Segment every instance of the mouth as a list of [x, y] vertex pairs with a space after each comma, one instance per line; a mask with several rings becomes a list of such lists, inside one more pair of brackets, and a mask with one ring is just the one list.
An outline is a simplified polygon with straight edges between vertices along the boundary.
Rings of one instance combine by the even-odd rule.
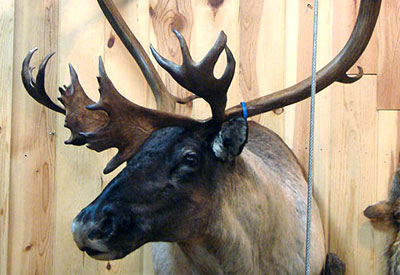
[[107, 261], [110, 260], [115, 260], [120, 259], [126, 256], [126, 254], [114, 251], [101, 251], [93, 249], [88, 247], [83, 247], [85, 248], [81, 249], [84, 253], [85, 252], [91, 257], [97, 260]]

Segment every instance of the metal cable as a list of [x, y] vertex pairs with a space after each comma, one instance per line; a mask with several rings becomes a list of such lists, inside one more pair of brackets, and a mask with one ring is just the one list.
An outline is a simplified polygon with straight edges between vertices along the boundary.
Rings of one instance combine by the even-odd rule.
[[316, 82], [316, 66], [317, 44], [318, 8], [318, 0], [314, 0], [314, 13], [313, 36], [313, 43], [312, 66], [312, 80], [311, 93], [310, 116], [310, 121], [309, 144], [309, 150], [308, 173], [308, 186], [307, 209], [307, 218], [306, 241], [306, 249], [305, 270], [305, 274], [309, 275], [310, 269], [310, 246], [311, 224], [311, 213], [312, 197], [313, 175], [313, 158], [314, 136], [314, 128], [315, 106]]

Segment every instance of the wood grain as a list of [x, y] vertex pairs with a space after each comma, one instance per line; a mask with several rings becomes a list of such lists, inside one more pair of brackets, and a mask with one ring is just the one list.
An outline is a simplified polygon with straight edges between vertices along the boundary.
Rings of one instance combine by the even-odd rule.
[[[241, 92], [244, 102], [284, 88], [285, 52], [285, 2], [257, 0], [250, 5], [245, 1], [240, 1], [240, 48], [238, 70], [239, 81]], [[267, 126], [282, 136], [284, 128], [284, 113], [280, 109], [279, 112], [272, 112], [251, 118]]]
[[[316, 96], [315, 122], [313, 175], [314, 179], [314, 196], [319, 206], [325, 234], [325, 239], [328, 240], [329, 224], [329, 177], [330, 169], [329, 165], [331, 124], [331, 97], [332, 89], [329, 87]], [[312, 32], [313, 20], [313, 1], [300, 1], [298, 5], [298, 18], [297, 63], [289, 65], [292, 66], [297, 66], [297, 81], [303, 80], [311, 74], [312, 50], [312, 42], [313, 36]], [[289, 130], [293, 131], [291, 136], [293, 140], [293, 149], [307, 175], [308, 173], [309, 135], [310, 113], [310, 99], [297, 103], [294, 107], [294, 115], [285, 117], [286, 122], [285, 127], [290, 127]], [[319, 6], [317, 65], [317, 69], [320, 68], [331, 60], [332, 39], [331, 35], [332, 19], [329, 15], [331, 11], [331, 1], [322, 1]], [[292, 119], [292, 126], [287, 122]], [[292, 48], [290, 43], [287, 48]], [[290, 22], [294, 22], [292, 18]]]
[[[240, 65], [239, 52], [240, 39], [239, 32], [239, 13], [240, 1], [222, 1], [200, 0], [198, 1], [193, 1], [194, 11], [194, 23], [192, 37], [192, 56], [194, 60], [198, 61], [202, 59], [214, 44], [220, 32], [223, 31], [226, 33], [228, 39], [227, 44], [234, 55], [236, 60], [236, 66]], [[228, 98], [227, 106], [232, 106], [238, 104], [242, 99], [240, 92], [238, 72], [238, 67], [236, 67], [236, 72], [227, 94]], [[208, 118], [211, 114], [209, 105], [203, 100], [196, 100], [193, 104], [193, 116], [197, 118]], [[217, 77], [221, 76], [225, 69], [226, 65], [226, 54], [222, 53], [214, 69], [214, 75]]]
[[[63, 117], [59, 115], [57, 126], [57, 154], [56, 177], [57, 181], [56, 204], [56, 225], [55, 274], [133, 274], [140, 273], [141, 265], [141, 251], [134, 253], [122, 260], [109, 263], [94, 260], [78, 249], [73, 241], [70, 228], [73, 218], [96, 197], [118, 171], [106, 176], [102, 175], [102, 171], [106, 163], [112, 156], [114, 150], [98, 154], [83, 147], [66, 146], [62, 143], [69, 137], [69, 131], [63, 128]], [[98, 56], [104, 56], [105, 49], [109, 42], [106, 38], [105, 19], [100, 9], [95, 1], [60, 1], [60, 25], [59, 74], [60, 83], [69, 83], [70, 79], [66, 65], [71, 62], [77, 71], [82, 85], [89, 96], [96, 100], [98, 99], [98, 85], [96, 80], [98, 61]], [[115, 77], [115, 71], [111, 71], [109, 75]], [[121, 9], [132, 8], [126, 5]], [[106, 69], [108, 69], [108, 64], [106, 59]]]
[[[333, 24], [332, 28], [333, 36], [333, 54], [335, 55], [339, 53], [344, 46], [350, 36], [356, 21], [357, 16], [360, 3], [360, 0], [334, 0], [332, 9], [333, 13]], [[377, 45], [376, 32], [374, 32], [368, 45], [365, 51], [361, 57], [349, 71], [349, 74], [357, 74], [358, 72], [357, 66], [361, 66], [363, 69], [365, 74], [377, 74]]]
[[[104, 176], [101, 172], [107, 162], [115, 152], [111, 151], [99, 154], [82, 147], [65, 146], [62, 142], [69, 137], [69, 131], [63, 128], [63, 117], [47, 111], [26, 95], [20, 81], [20, 65], [28, 50], [38, 45], [39, 51], [31, 62], [36, 65], [44, 55], [58, 48], [58, 54], [50, 62], [46, 77], [48, 91], [55, 99], [57, 84], [69, 84], [68, 65], [70, 61], [76, 69], [85, 90], [94, 100], [98, 100], [97, 69], [98, 56], [103, 54], [108, 74], [122, 94], [141, 105], [155, 106], [152, 95], [140, 71], [109, 26], [95, 1], [62, 0], [56, 1], [3, 0], [0, 10], [2, 31], [0, 35], [0, 70], [10, 74], [0, 74], [0, 90], [14, 92], [0, 94], [0, 207], [4, 214], [0, 216], [0, 274], [24, 274], [152, 274], [151, 247], [147, 245], [121, 261], [110, 262], [111, 269], [107, 269], [108, 263], [95, 261], [77, 249], [72, 239], [70, 224], [77, 213], [97, 196], [115, 174]], [[395, 1], [383, 1], [377, 36], [360, 61], [366, 72], [377, 76], [366, 76], [358, 83], [347, 86], [336, 84], [317, 95], [314, 167], [314, 192], [322, 217], [329, 251], [338, 253], [348, 266], [348, 274], [384, 274], [382, 255], [386, 234], [372, 227], [361, 213], [366, 206], [386, 197], [391, 173], [398, 160], [399, 142], [399, 111], [376, 111], [377, 106], [381, 109], [398, 109], [400, 105], [396, 94], [399, 76], [398, 61], [399, 4]], [[311, 57], [313, 0], [260, 1], [184, 0], [142, 0], [138, 1], [114, 0], [119, 9], [147, 51], [150, 42], [165, 56], [179, 63], [181, 59], [177, 40], [169, 30], [173, 27], [181, 28], [188, 42], [194, 59], [199, 61], [212, 46], [221, 30], [227, 33], [229, 46], [236, 58], [237, 68], [228, 96], [228, 105], [232, 106], [243, 100], [280, 89], [308, 76], [311, 71]], [[318, 67], [324, 66], [343, 45], [353, 26], [359, 0], [330, 0], [320, 2], [318, 46]], [[294, 150], [303, 165], [307, 163], [308, 145], [309, 103], [304, 102], [284, 109], [281, 115], [265, 114], [258, 118], [261, 123], [277, 131]], [[209, 106], [202, 100], [197, 100], [191, 105], [180, 108], [178, 112], [201, 118], [210, 116]], [[182, 96], [188, 94], [157, 65], [172, 92]], [[227, 62], [223, 53], [215, 69], [215, 76], [221, 75]], [[15, 31], [12, 26], [14, 1], [15, 5]], [[7, 225], [7, 202], [9, 196], [9, 220]], [[7, 169], [12, 172], [7, 181]]]
[[[147, 84], [139, 67], [124, 46], [108, 22], [105, 23], [105, 40], [105, 53], [104, 58], [106, 65], [106, 69], [109, 76], [120, 93], [132, 101], [143, 106], [147, 106], [150, 97], [154, 101], [152, 94], [147, 92]], [[116, 1], [117, 8], [149, 56], [150, 50], [149, 51], [150, 28], [151, 23], [149, 11], [150, 5], [149, 1]]]
[[[388, 198], [388, 192], [392, 183], [392, 176], [398, 165], [399, 161], [400, 143], [398, 127], [400, 119], [400, 115], [399, 111], [378, 111], [378, 150], [377, 169], [376, 200], [377, 202]], [[374, 229], [374, 243], [375, 265], [375, 270], [374, 274], [386, 274], [386, 261], [384, 254], [387, 240], [391, 233], [388, 229], [382, 226], [376, 226]]]
[[400, 97], [398, 91], [398, 80], [400, 77], [400, 46], [399, 42], [400, 32], [400, 1], [383, 1], [379, 18], [377, 32], [379, 44], [378, 65], [378, 110], [400, 109]]
[[14, 18], [15, 4], [14, 0], [5, 0], [0, 7], [0, 29], [2, 30], [0, 33], [0, 60], [3, 60], [0, 63], [0, 91], [3, 91], [0, 96], [0, 184], [0, 274], [7, 274], [8, 248], [8, 236], [9, 200], [10, 177], [11, 147], [11, 127], [12, 105], [13, 74]]
[[[39, 54], [36, 55], [33, 61], [35, 65], [44, 55], [57, 49], [58, 33], [58, 2], [53, 0], [35, 1], [17, 0], [15, 18], [15, 38], [13, 82], [12, 136], [10, 202], [8, 268], [9, 274], [51, 274], [53, 269], [54, 223], [54, 176], [55, 154], [55, 137], [48, 133], [55, 130], [55, 114], [36, 103], [28, 96], [22, 85], [20, 77], [20, 64], [29, 50], [36, 46], [40, 48]], [[56, 88], [56, 67], [53, 60], [50, 64], [46, 77], [47, 87], [52, 96]]]
[[374, 252], [374, 231], [367, 219], [363, 214], [364, 208], [376, 201], [377, 159], [377, 117], [375, 109], [376, 103], [376, 76], [370, 75], [352, 85], [334, 84], [333, 89], [335, 95], [332, 99], [332, 112], [330, 169], [329, 241], [329, 251], [337, 254], [346, 264], [346, 274], [369, 274], [375, 269]]
[[[154, 35], [151, 39], [152, 43], [159, 53], [166, 58], [178, 64], [182, 64], [182, 56], [178, 41], [172, 30], [175, 29], [181, 33], [187, 42], [189, 48], [191, 49], [191, 37], [193, 29], [193, 9], [191, 1], [181, 0], [175, 0], [171, 1], [167, 0], [158, 0], [156, 1], [151, 1], [148, 13], [150, 14], [152, 26], [152, 34]], [[175, 80], [164, 70], [160, 69], [160, 74], [166, 86], [171, 93], [180, 97], [185, 97], [192, 94], [188, 91], [176, 84]], [[192, 104], [177, 105], [176, 113], [190, 116], [192, 112]], [[155, 61], [156, 66], [160, 68]]]
[[[265, 0], [257, 0], [253, 1], [253, 5], [248, 5], [242, 0], [240, 4], [240, 54], [239, 58], [240, 62], [238, 65], [239, 75], [239, 82], [242, 95], [245, 102], [260, 96], [260, 91], [257, 72], [257, 58], [261, 59], [264, 57], [259, 56], [258, 47], [259, 41], [259, 35], [261, 27], [261, 22]], [[252, 118], [255, 122], [260, 122], [260, 115]]]
[[[56, 180], [56, 243], [54, 259], [54, 268], [55, 274], [100, 274], [105, 272], [107, 263], [96, 262], [79, 250], [74, 243], [70, 229], [72, 220], [79, 212], [84, 207], [101, 191], [104, 179], [101, 174], [103, 168], [101, 156], [83, 147], [67, 146], [63, 143], [70, 135], [69, 131], [63, 127], [64, 117], [60, 115], [57, 118], [57, 127], [56, 131], [57, 145]], [[59, 85], [70, 84], [70, 78], [67, 64], [72, 63], [77, 72], [81, 83], [86, 93], [94, 100], [98, 99], [97, 85], [95, 77], [98, 73], [97, 68], [98, 56], [104, 55], [104, 32], [105, 20], [95, 1], [60, 1], [60, 30], [58, 58], [58, 73]]]

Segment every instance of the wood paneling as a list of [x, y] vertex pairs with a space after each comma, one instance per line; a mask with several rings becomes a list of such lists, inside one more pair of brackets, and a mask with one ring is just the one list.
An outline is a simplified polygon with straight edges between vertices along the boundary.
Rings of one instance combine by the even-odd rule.
[[[236, 72], [230, 87], [228, 94], [228, 106], [232, 106], [238, 104], [242, 99], [239, 86], [238, 65], [240, 63], [239, 50], [240, 45], [239, 34], [239, 15], [240, 1], [222, 1], [201, 0], [197, 1], [193, 1], [194, 11], [194, 22], [192, 38], [193, 59], [197, 61], [201, 60], [207, 53], [214, 44], [220, 32], [224, 31], [228, 38], [227, 44], [235, 56], [236, 62]], [[193, 116], [197, 118], [208, 118], [211, 114], [210, 107], [202, 100], [196, 100], [193, 104]], [[226, 66], [226, 56], [223, 52], [215, 67], [214, 72], [216, 77], [221, 76]]]
[[[96, 153], [83, 147], [64, 146], [63, 142], [69, 137], [69, 131], [63, 128], [63, 117], [47, 111], [26, 95], [20, 80], [20, 68], [22, 60], [29, 49], [38, 46], [39, 50], [31, 62], [36, 65], [45, 54], [57, 50], [57, 54], [49, 64], [46, 77], [47, 87], [52, 99], [56, 97], [56, 85], [69, 84], [68, 62], [72, 63], [77, 71], [84, 89], [94, 100], [98, 100], [97, 69], [98, 55], [104, 56], [106, 69], [114, 84], [123, 95], [139, 104], [154, 107], [154, 99], [139, 69], [105, 19], [95, 1], [64, 0], [54, 1], [3, 0], [1, 7], [0, 63], [0, 128], [0, 274], [23, 274], [27, 273], [52, 274], [152, 274], [151, 247], [147, 245], [124, 259], [110, 263], [95, 261], [77, 249], [72, 239], [70, 224], [77, 213], [97, 196], [115, 174], [104, 176], [102, 170], [115, 151]], [[336, 84], [317, 95], [314, 159], [314, 194], [320, 209], [326, 235], [327, 250], [338, 253], [348, 266], [348, 274], [385, 274], [381, 255], [387, 234], [373, 228], [362, 213], [366, 206], [386, 197], [391, 175], [398, 160], [399, 142], [399, 111], [376, 111], [380, 109], [400, 109], [396, 95], [399, 77], [397, 69], [399, 4], [395, 1], [383, 1], [379, 29], [359, 63], [369, 75], [353, 85]], [[235, 55], [237, 68], [228, 96], [228, 106], [281, 89], [307, 77], [311, 71], [311, 59], [313, 0], [260, 1], [184, 0], [114, 0], [120, 11], [148, 53], [151, 42], [161, 54], [178, 63], [182, 62], [177, 40], [170, 29], [177, 28], [185, 35], [194, 60], [200, 60], [208, 51], [222, 30], [227, 34], [229, 47]], [[321, 68], [341, 49], [352, 29], [360, 0], [320, 0], [317, 68]], [[264, 114], [255, 119], [273, 129], [293, 148], [305, 169], [308, 157], [309, 102], [307, 101], [286, 108], [282, 114]], [[200, 118], [209, 117], [209, 106], [200, 99], [191, 104], [179, 107], [177, 112]], [[157, 65], [156, 66], [172, 93], [183, 96], [188, 93]], [[226, 60], [224, 52], [215, 67], [215, 75], [220, 76], [225, 68]]]
[[374, 231], [369, 221], [363, 214], [364, 208], [376, 201], [377, 159], [377, 130], [376, 99], [376, 76], [365, 76], [362, 80], [353, 85], [334, 84], [332, 89], [335, 94], [332, 98], [330, 172], [329, 185], [330, 189], [329, 208], [329, 251], [337, 253], [346, 264], [347, 274], [369, 274], [374, 268], [374, 253], [373, 249], [374, 241], [373, 237]]
[[[178, 64], [182, 64], [182, 56], [178, 40], [172, 30], [175, 29], [179, 31], [185, 38], [190, 49], [192, 49], [191, 44], [191, 36], [193, 32], [193, 6], [191, 1], [179, 0], [174, 1], [162, 0], [152, 1], [151, 2], [148, 13], [150, 14], [153, 32], [152, 43], [159, 53], [166, 58]], [[169, 91], [173, 94], [183, 98], [191, 94], [183, 88], [176, 84], [175, 80], [164, 70], [160, 69], [159, 71], [161, 76]], [[188, 104], [184, 105], [177, 105], [177, 113], [190, 116], [192, 111], [192, 104]]]
[[[57, 49], [58, 41], [58, 2], [54, 0], [35, 1], [23, 0], [16, 0], [15, 21], [14, 65], [13, 76], [12, 135], [10, 199], [8, 267], [9, 274], [49, 274], [53, 272], [54, 215], [55, 211], [54, 202], [55, 136], [51, 134], [55, 129], [55, 113], [39, 105], [27, 96], [21, 82], [20, 71], [22, 60], [30, 49], [36, 46], [40, 49], [32, 61], [36, 62], [47, 54]], [[49, 65], [46, 77], [47, 87], [52, 96], [56, 90], [56, 58]]]
[[[328, 214], [329, 206], [329, 177], [330, 173], [329, 160], [330, 151], [331, 103], [331, 99], [332, 89], [329, 87], [316, 96], [315, 123], [314, 146], [314, 185], [313, 192], [319, 206], [325, 232], [329, 232]], [[311, 74], [313, 32], [312, 34], [313, 18], [313, 1], [299, 1], [298, 5], [297, 24], [298, 28], [297, 35], [297, 61], [287, 65], [296, 67], [296, 75], [297, 81], [303, 80]], [[298, 158], [306, 174], [308, 174], [309, 131], [310, 115], [310, 101], [306, 100], [295, 105], [294, 110], [294, 115], [285, 117], [287, 130], [286, 134], [293, 138], [292, 147]], [[331, 31], [332, 19], [330, 15], [332, 1], [322, 1], [319, 6], [317, 68], [321, 68], [324, 65], [329, 62], [332, 57]], [[293, 24], [294, 19], [290, 17], [289, 22]], [[324, 238], [328, 241], [329, 237], [327, 233]]]
[[[103, 274], [107, 273], [122, 274], [141, 274], [142, 251], [140, 250], [119, 261], [115, 261], [111, 263], [94, 260], [78, 250], [72, 238], [70, 227], [73, 218], [88, 204], [96, 197], [117, 172], [106, 176], [101, 173], [115, 151], [98, 154], [84, 147], [64, 146], [64, 142], [69, 136], [69, 131], [63, 128], [63, 116], [58, 116], [57, 132], [56, 199], [56, 221], [55, 274]], [[110, 30], [106, 31], [106, 22], [99, 7], [95, 1], [60, 1], [60, 39], [64, 43], [60, 43], [59, 54], [59, 75], [60, 83], [69, 83], [70, 79], [67, 65], [70, 61], [78, 73], [81, 83], [87, 94], [95, 100], [99, 97], [96, 77], [98, 73], [98, 57], [105, 55], [105, 48], [109, 43]], [[116, 63], [111, 63], [111, 68], [109, 68], [106, 55], [105, 66], [110, 75], [115, 76]], [[120, 6], [122, 11], [131, 6]], [[117, 78], [115, 83], [119, 83]]]
[[400, 109], [400, 97], [398, 93], [398, 80], [400, 77], [400, 46], [399, 42], [400, 32], [400, 1], [382, 1], [382, 5], [380, 17], [378, 21], [378, 26], [377, 30], [379, 50], [378, 55], [378, 109], [383, 110], [396, 109]]
[[[272, 1], [256, 0], [252, 5], [248, 5], [247, 1], [241, 1], [239, 18], [240, 22], [240, 43], [238, 71], [240, 90], [244, 101], [246, 101], [271, 93], [284, 88], [285, 82], [285, 18], [285, 1]], [[284, 133], [284, 115], [281, 109], [276, 112], [272, 112], [251, 118], [252, 119], [269, 127], [283, 137]]]
[[[337, 55], [344, 46], [350, 36], [354, 26], [358, 12], [360, 0], [334, 0], [332, 9], [333, 13], [333, 24], [332, 28], [333, 36], [333, 54]], [[372, 37], [365, 51], [361, 57], [349, 71], [348, 74], [357, 74], [358, 72], [357, 66], [361, 66], [363, 69], [365, 74], [376, 74], [377, 70], [377, 46], [376, 31]], [[381, 1], [384, 2], [391, 2], [389, 1]]]
[[[386, 200], [388, 197], [388, 192], [392, 183], [392, 176], [398, 165], [399, 161], [400, 144], [399, 131], [400, 111], [380, 111], [378, 114], [378, 158], [377, 166], [376, 201]], [[386, 227], [375, 224], [377, 226], [374, 231], [374, 242], [375, 264], [375, 274], [386, 274], [386, 261], [384, 257], [383, 251], [385, 251], [387, 239], [391, 233]]]
[[13, 74], [14, 18], [14, 0], [4, 0], [0, 6], [0, 30], [1, 28], [0, 37], [0, 91], [3, 91], [0, 95], [0, 183], [0, 274], [7, 274], [8, 246], [8, 236], [9, 198], [10, 176], [10, 170], [11, 134], [11, 122], [12, 100]]

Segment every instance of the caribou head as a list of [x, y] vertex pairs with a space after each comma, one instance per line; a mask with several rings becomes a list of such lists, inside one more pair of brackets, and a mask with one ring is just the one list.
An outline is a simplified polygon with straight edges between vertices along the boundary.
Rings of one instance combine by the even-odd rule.
[[[195, 95], [181, 99], [169, 94], [149, 58], [118, 12], [111, 0], [98, 0], [105, 15], [118, 35], [139, 65], [155, 96], [159, 110], [153, 110], [136, 105], [119, 94], [107, 75], [101, 57], [99, 61], [99, 83], [100, 99], [96, 104], [85, 94], [74, 68], [70, 66], [71, 84], [60, 89], [62, 106], [56, 104], [47, 96], [44, 86], [46, 65], [52, 55], [48, 55], [41, 64], [36, 79], [32, 78], [31, 58], [36, 49], [30, 51], [23, 63], [22, 77], [26, 90], [37, 101], [47, 107], [66, 116], [64, 125], [71, 130], [71, 136], [66, 144], [84, 145], [96, 151], [102, 151], [111, 147], [118, 147], [118, 152], [106, 166], [103, 173], [109, 173], [126, 161], [126, 166], [91, 204], [82, 210], [72, 223], [72, 230], [75, 241], [79, 248], [95, 258], [103, 260], [123, 257], [147, 242], [165, 241], [170, 242], [200, 241], [211, 235], [210, 230], [214, 230], [226, 193], [245, 182], [263, 178], [247, 172], [249, 165], [255, 164], [255, 160], [245, 163], [249, 157], [239, 157], [248, 138], [249, 126], [243, 116], [242, 106], [238, 105], [226, 110], [227, 92], [235, 72], [235, 60], [227, 45], [227, 36], [221, 32], [214, 46], [201, 61], [196, 62], [192, 59], [185, 40], [177, 30], [173, 30], [180, 44], [183, 60], [181, 66], [165, 59], [151, 46], [151, 51], [159, 64], [181, 85]], [[351, 77], [345, 74], [361, 55], [368, 43], [375, 25], [381, 0], [363, 0], [353, 33], [342, 51], [328, 64], [317, 73], [317, 92], [335, 82], [352, 83], [362, 77], [362, 68], [357, 76]], [[293, 86], [245, 103], [249, 117], [289, 105], [310, 97], [311, 77]], [[213, 116], [203, 122], [164, 111], [173, 109], [176, 103], [186, 103], [200, 97], [209, 103]], [[227, 65], [224, 74], [218, 79], [213, 75], [214, 67], [223, 50], [226, 54]], [[236, 202], [231, 201], [227, 204], [239, 204], [252, 198], [243, 197]], [[256, 136], [273, 135], [261, 130]], [[277, 139], [273, 138], [259, 138], [261, 142]], [[303, 177], [297, 168], [293, 168], [299, 178]], [[285, 153], [286, 147], [277, 146]]]

